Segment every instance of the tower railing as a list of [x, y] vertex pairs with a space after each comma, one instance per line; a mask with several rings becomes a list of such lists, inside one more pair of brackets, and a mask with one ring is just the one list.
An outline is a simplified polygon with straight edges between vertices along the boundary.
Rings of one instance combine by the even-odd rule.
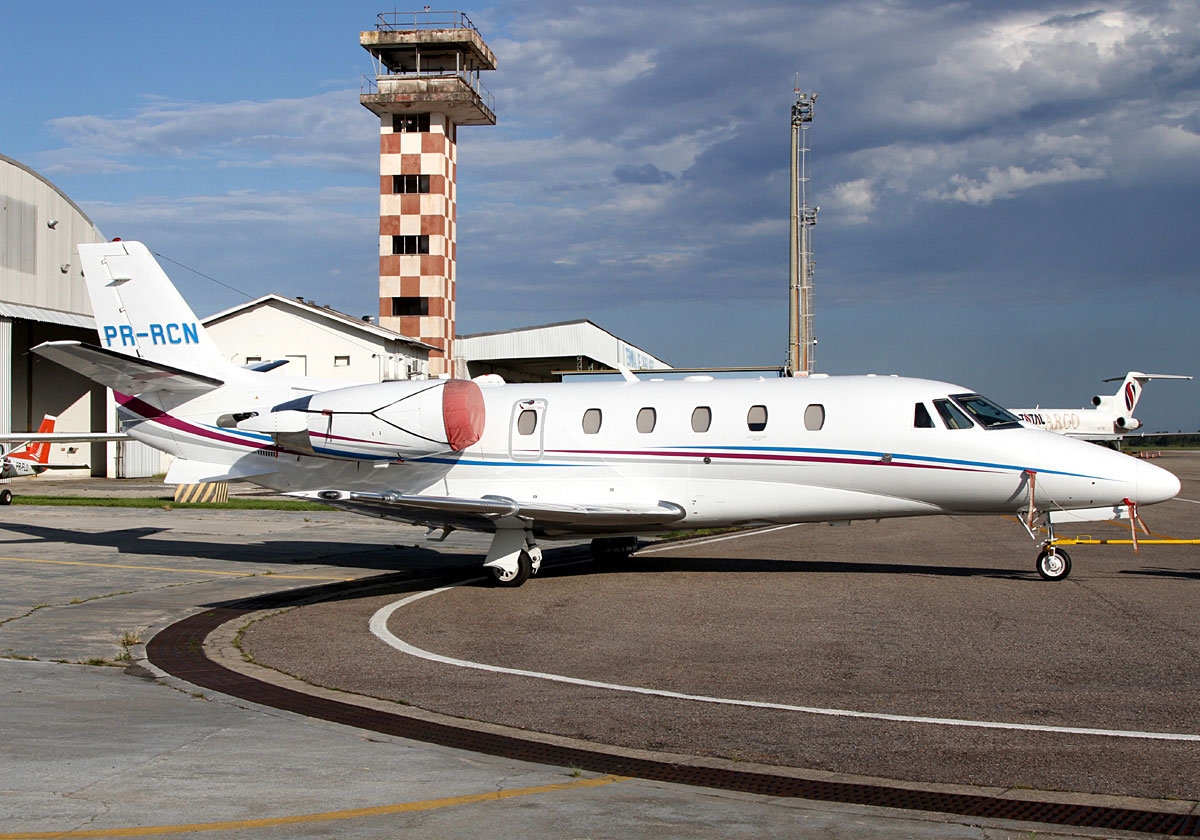
[[[433, 73], [424, 72], [419, 75], [424, 78], [449, 78], [456, 77], [470, 88], [478, 96], [481, 103], [491, 112], [495, 112], [495, 97], [482, 82], [475, 72], [463, 70], [450, 70]], [[385, 73], [375, 76], [365, 74], [361, 75], [360, 96], [380, 94], [379, 80], [418, 75], [414, 73]]]
[[423, 11], [401, 12], [382, 12], [377, 15], [376, 29], [382, 31], [426, 30], [437, 29], [468, 29], [480, 33], [464, 12], [455, 11], [432, 11], [427, 8]]

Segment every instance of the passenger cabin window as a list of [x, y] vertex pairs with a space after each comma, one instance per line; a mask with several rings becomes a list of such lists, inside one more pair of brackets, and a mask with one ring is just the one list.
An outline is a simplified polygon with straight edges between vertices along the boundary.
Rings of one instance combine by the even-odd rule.
[[584, 434], [597, 434], [601, 428], [602, 422], [602, 413], [600, 409], [596, 408], [592, 408], [585, 411], [582, 420], [582, 426]]
[[750, 431], [755, 432], [763, 431], [767, 427], [768, 415], [766, 406], [762, 405], [754, 405], [749, 410], [747, 416], [747, 424]]
[[520, 412], [517, 421], [517, 430], [520, 435], [528, 436], [533, 434], [536, 429], [537, 423], [537, 412], [530, 409], [525, 409]]
[[825, 421], [825, 410], [823, 404], [811, 404], [806, 407], [804, 414], [804, 424], [806, 429], [810, 431], [818, 431], [822, 429]]
[[656, 422], [656, 410], [651, 407], [645, 407], [639, 410], [636, 421], [637, 429], [638, 433], [648, 434], [654, 430]]
[[919, 402], [915, 404], [914, 413], [914, 428], [935, 428], [935, 425], [924, 403]]
[[953, 430], [970, 428], [975, 424], [956, 406], [947, 399], [933, 400], [935, 408], [948, 428]]
[[711, 409], [708, 407], [698, 407], [694, 409], [691, 418], [691, 426], [693, 431], [699, 433], [703, 433], [709, 430], [711, 423]]
[[980, 425], [986, 428], [1011, 428], [1020, 427], [1020, 422], [1017, 417], [1006, 409], [979, 394], [952, 395], [955, 402]]

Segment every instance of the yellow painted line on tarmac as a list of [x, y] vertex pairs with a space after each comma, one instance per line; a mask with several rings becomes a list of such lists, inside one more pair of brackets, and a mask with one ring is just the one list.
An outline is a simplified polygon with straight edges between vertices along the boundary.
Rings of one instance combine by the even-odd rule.
[[0, 833], [0, 840], [48, 840], [52, 838], [93, 838], [138, 837], [214, 831], [225, 831], [311, 824], [419, 812], [546, 793], [597, 787], [627, 780], [625, 776], [606, 775], [599, 777], [569, 782], [388, 805], [281, 817], [173, 825], [50, 832]]
[[323, 575], [298, 575], [278, 574], [272, 571], [262, 572], [247, 572], [176, 568], [151, 566], [78, 561], [69, 561], [34, 558], [0, 557], [0, 562], [13, 562], [62, 565], [120, 569], [171, 572], [181, 574], [208, 574], [222, 576], [253, 577], [268, 577], [286, 579], [349, 581], [357, 579], [350, 577]]

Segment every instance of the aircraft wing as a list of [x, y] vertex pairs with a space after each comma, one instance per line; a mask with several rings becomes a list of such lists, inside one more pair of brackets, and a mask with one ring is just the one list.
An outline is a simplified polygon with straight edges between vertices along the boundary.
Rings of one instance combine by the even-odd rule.
[[430, 496], [393, 493], [367, 493], [328, 490], [301, 494], [343, 509], [411, 522], [488, 530], [495, 520], [512, 517], [528, 519], [556, 530], [588, 532], [627, 528], [637, 529], [669, 524], [685, 517], [685, 510], [675, 503], [663, 501], [652, 504], [594, 504], [526, 502], [506, 497], [489, 495], [476, 498]]
[[77, 341], [54, 341], [37, 345], [32, 351], [118, 392], [131, 395], [161, 390], [176, 391], [202, 391], [211, 390], [224, 384], [222, 380], [191, 373], [159, 363], [155, 363]]

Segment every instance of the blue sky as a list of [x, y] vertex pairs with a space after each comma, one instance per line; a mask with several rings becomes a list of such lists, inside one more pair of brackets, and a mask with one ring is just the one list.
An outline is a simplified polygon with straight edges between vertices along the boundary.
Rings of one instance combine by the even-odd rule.
[[[499, 124], [459, 132], [459, 331], [469, 333], [586, 317], [678, 366], [783, 364], [787, 337], [788, 126], [795, 79], [819, 96], [811, 133], [811, 201], [822, 208], [814, 231], [816, 367], [830, 373], [878, 372], [932, 377], [975, 388], [1010, 406], [1081, 406], [1127, 370], [1200, 375], [1200, 290], [1195, 267], [1200, 215], [1200, 8], [1194, 2], [1014, 3], [813, 2], [559, 4], [530, 0], [463, 7], [498, 57], [499, 70], [483, 75], [495, 98]], [[0, 37], [0, 152], [39, 170], [85, 209], [106, 235], [146, 241], [154, 251], [248, 294], [302, 295], [355, 315], [377, 312], [377, 119], [357, 103], [361, 77], [372, 67], [357, 38], [382, 9], [377, 2], [97, 3], [67, 1], [54, 4], [8, 4]], [[1148, 430], [1200, 430], [1200, 381], [1151, 384], [1139, 410]], [[246, 298], [168, 262], [167, 269], [202, 316]]]

